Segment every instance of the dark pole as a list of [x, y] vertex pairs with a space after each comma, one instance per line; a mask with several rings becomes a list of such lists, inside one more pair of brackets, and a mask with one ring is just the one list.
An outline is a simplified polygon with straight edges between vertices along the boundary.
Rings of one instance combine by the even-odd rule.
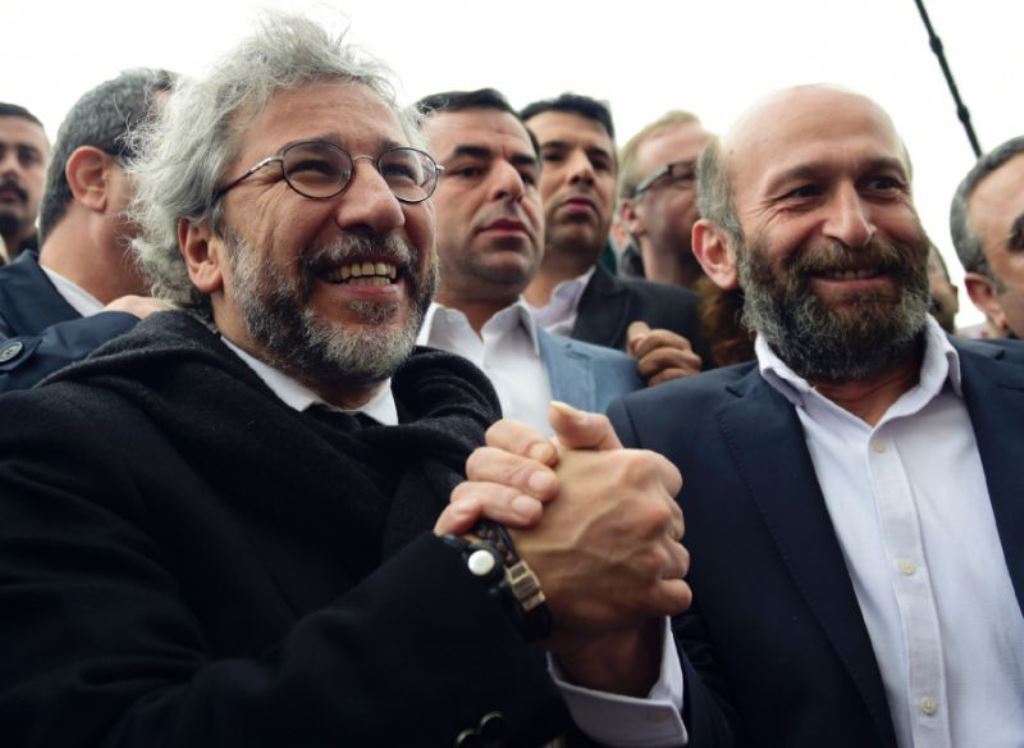
[[972, 125], [969, 111], [962, 100], [945, 56], [941, 39], [935, 33], [924, 5], [923, 0], [915, 0], [918, 9], [929, 36], [930, 47], [938, 59], [942, 71], [957, 108], [957, 115], [965, 130], [976, 158], [980, 157], [982, 152]]

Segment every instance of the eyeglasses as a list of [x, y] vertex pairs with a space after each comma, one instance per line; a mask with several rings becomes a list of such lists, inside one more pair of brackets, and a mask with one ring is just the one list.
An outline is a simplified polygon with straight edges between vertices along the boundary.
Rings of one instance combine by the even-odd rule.
[[668, 164], [640, 182], [633, 190], [632, 197], [636, 198], [652, 188], [662, 179], [666, 185], [679, 189], [686, 189], [692, 187], [696, 180], [696, 165], [694, 161], [683, 161]]
[[391, 148], [374, 157], [367, 155], [353, 156], [334, 144], [322, 141], [310, 141], [292, 144], [275, 156], [265, 158], [236, 179], [217, 191], [214, 196], [214, 202], [257, 171], [275, 162], [280, 164], [282, 176], [292, 190], [305, 197], [320, 200], [332, 198], [342, 193], [351, 182], [357, 160], [371, 160], [397, 199], [405, 203], [420, 203], [432, 195], [443, 170], [429, 154], [414, 148], [406, 147]]

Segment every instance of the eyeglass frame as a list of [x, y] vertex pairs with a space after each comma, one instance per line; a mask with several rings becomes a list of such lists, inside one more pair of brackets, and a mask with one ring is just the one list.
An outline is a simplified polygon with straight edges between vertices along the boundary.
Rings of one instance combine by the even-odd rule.
[[[655, 172], [639, 183], [632, 191], [631, 198], [634, 199], [639, 197], [654, 187], [655, 183], [667, 175], [671, 176], [672, 172], [676, 167], [685, 166], [693, 175], [693, 181], [696, 181], [696, 162], [691, 160], [671, 162]], [[683, 178], [672, 180], [671, 178], [668, 183], [670, 184], [683, 181]]]
[[[430, 198], [434, 193], [445, 168], [437, 163], [428, 152], [409, 146], [397, 146], [386, 149], [375, 157], [367, 154], [354, 156], [345, 149], [330, 142], [322, 140], [311, 140], [292, 143], [281, 150], [278, 154], [264, 158], [239, 177], [215, 192], [212, 202], [215, 204], [229, 191], [240, 184], [254, 173], [275, 162], [280, 163], [281, 177], [292, 190], [304, 198], [312, 200], [327, 200], [332, 199], [343, 193], [351, 185], [355, 172], [356, 162], [360, 160], [370, 160], [379, 174], [383, 174], [380, 170], [380, 160], [388, 154], [398, 150], [414, 152], [426, 157], [433, 165], [434, 181], [430, 190], [423, 198], [412, 200], [401, 197], [391, 190], [395, 198], [404, 204], [418, 204]], [[292, 149], [311, 145], [328, 146], [347, 156], [352, 164], [352, 171], [347, 181], [335, 192], [329, 195], [321, 196], [308, 195], [293, 185], [284, 168], [285, 154]]]

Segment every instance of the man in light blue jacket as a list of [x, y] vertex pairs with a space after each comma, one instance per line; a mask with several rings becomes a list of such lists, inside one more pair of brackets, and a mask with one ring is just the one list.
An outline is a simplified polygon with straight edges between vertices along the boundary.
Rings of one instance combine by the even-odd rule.
[[434, 94], [419, 102], [429, 149], [445, 170], [433, 199], [437, 215], [437, 248], [441, 271], [439, 290], [420, 334], [419, 342], [465, 356], [485, 371], [495, 386], [505, 415], [548, 432], [547, 406], [553, 398], [585, 410], [603, 412], [612, 399], [644, 386], [635, 359], [619, 351], [549, 334], [535, 324], [520, 295], [537, 270], [543, 250], [543, 213], [538, 187], [540, 163], [536, 142], [503, 96], [492, 88], [475, 91]]

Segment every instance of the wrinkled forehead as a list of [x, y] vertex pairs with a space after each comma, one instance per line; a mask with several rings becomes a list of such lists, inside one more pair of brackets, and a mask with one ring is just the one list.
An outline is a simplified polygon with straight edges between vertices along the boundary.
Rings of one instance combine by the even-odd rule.
[[723, 149], [728, 160], [734, 187], [737, 191], [753, 188], [781, 172], [814, 166], [855, 168], [861, 163], [873, 163], [889, 160], [897, 162], [909, 177], [910, 166], [906, 151], [888, 114], [867, 97], [837, 89], [822, 87], [802, 87], [777, 94], [767, 99], [739, 119], [723, 140]]
[[262, 157], [279, 151], [288, 145], [305, 140], [325, 140], [354, 153], [376, 151], [399, 145], [417, 145], [419, 138], [416, 132], [407, 128], [407, 124], [395, 107], [367, 85], [357, 82], [328, 80], [310, 82], [295, 87], [276, 89], [265, 102], [254, 103], [236, 112], [233, 124], [237, 153], [243, 158]]

